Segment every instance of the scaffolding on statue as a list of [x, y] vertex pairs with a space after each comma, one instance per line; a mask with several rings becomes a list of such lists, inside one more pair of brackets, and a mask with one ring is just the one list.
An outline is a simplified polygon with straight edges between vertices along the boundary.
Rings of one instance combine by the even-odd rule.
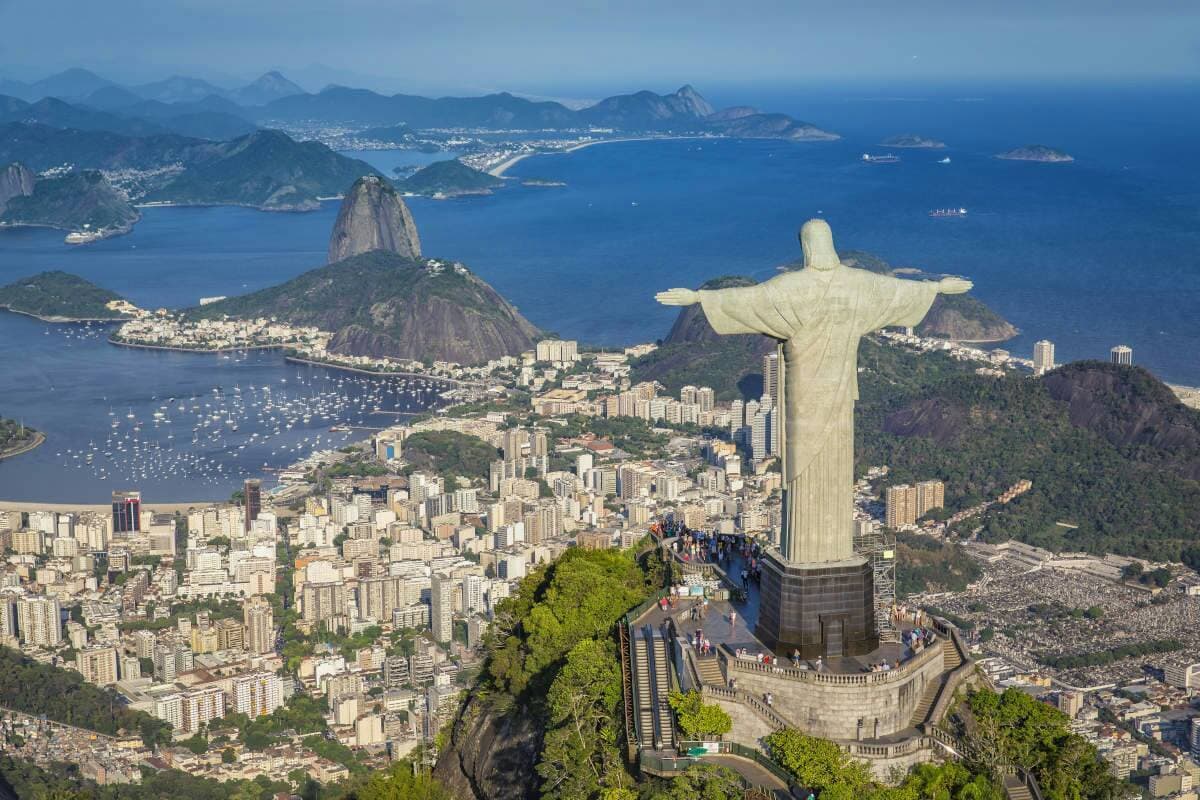
[[900, 633], [891, 616], [896, 599], [895, 557], [896, 549], [895, 536], [874, 522], [856, 521], [853, 547], [856, 553], [869, 559], [873, 571], [875, 617], [879, 640], [883, 642], [900, 642]]

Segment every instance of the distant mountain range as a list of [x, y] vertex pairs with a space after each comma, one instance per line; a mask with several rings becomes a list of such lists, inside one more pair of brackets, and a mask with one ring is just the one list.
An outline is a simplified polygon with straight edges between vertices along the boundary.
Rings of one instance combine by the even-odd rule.
[[[317, 207], [318, 198], [342, 195], [360, 177], [378, 174], [367, 163], [341, 156], [320, 142], [298, 142], [274, 128], [301, 124], [358, 127], [358, 135], [400, 143], [421, 130], [444, 129], [613, 131], [617, 135], [642, 132], [721, 135], [806, 141], [834, 140], [837, 135], [782, 114], [762, 113], [745, 105], [718, 111], [690, 85], [664, 96], [648, 91], [610, 97], [583, 109], [573, 109], [554, 101], [536, 101], [505, 93], [474, 97], [431, 98], [404, 94], [388, 95], [336, 85], [311, 94], [276, 71], [231, 90], [197, 78], [181, 76], [126, 87], [83, 69], [72, 69], [33, 83], [0, 79], [0, 164], [19, 162], [35, 172], [61, 167], [107, 171], [116, 191], [129, 200], [187, 204], [237, 204], [272, 210], [308, 210]], [[486, 191], [497, 182], [453, 161], [433, 166], [410, 178], [404, 189], [415, 193], [447, 195]]]
[[496, 130], [588, 129], [603, 128], [626, 132], [710, 132], [742, 137], [805, 140], [835, 139], [837, 135], [782, 114], [761, 112], [745, 105], [718, 111], [690, 85], [667, 95], [644, 91], [610, 97], [578, 111], [555, 101], [535, 101], [504, 92], [476, 97], [427, 97], [403, 94], [390, 95], [344, 86], [331, 86], [310, 94], [278, 72], [269, 72], [245, 86], [230, 90], [197, 78], [178, 76], [140, 85], [123, 86], [84, 69], [72, 69], [33, 83], [0, 79], [0, 121], [17, 121], [137, 135], [171, 132], [203, 138], [223, 139], [247, 133], [255, 124], [276, 125], [312, 121], [378, 127], [404, 125], [414, 129], [465, 128]]

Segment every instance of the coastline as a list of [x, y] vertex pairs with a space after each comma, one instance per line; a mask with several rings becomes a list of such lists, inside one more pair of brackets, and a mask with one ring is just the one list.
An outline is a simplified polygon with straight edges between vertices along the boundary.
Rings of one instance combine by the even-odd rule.
[[153, 345], [123, 341], [111, 337], [107, 340], [112, 345], [130, 348], [173, 352], [215, 355], [254, 350], [285, 350], [284, 360], [287, 363], [302, 364], [379, 377], [407, 377], [436, 381], [459, 386], [465, 382], [453, 378], [406, 371], [379, 371], [305, 358], [298, 356], [286, 354], [290, 346], [281, 344], [259, 345], [250, 345], [228, 348], [206, 349], [177, 347], [161, 345]]
[[516, 155], [487, 171], [492, 177], [503, 177], [505, 172], [521, 161], [532, 156], [541, 155], [567, 154], [590, 147], [603, 144], [626, 142], [653, 141], [668, 141], [698, 139], [712, 139], [725, 137], [693, 135], [689, 136], [649, 136], [600, 139], [579, 143], [570, 147], [558, 150], [535, 151]]
[[116, 323], [129, 321], [132, 317], [86, 318], [65, 317], [57, 316], [42, 316], [35, 313], [12, 308], [4, 305], [0, 305], [0, 310], [32, 318], [46, 323], [61, 324], [88, 323], [92, 322], [105, 323]]
[[34, 440], [18, 449], [4, 452], [0, 452], [0, 461], [16, 457], [29, 452], [35, 449], [45, 442], [47, 438], [46, 435], [39, 431], [34, 431]]
[[284, 362], [317, 366], [379, 377], [409, 377], [442, 382], [458, 386], [464, 383], [456, 379], [419, 373], [402, 371], [375, 371], [357, 367], [343, 366], [317, 360], [304, 358], [292, 355], [284, 355]]
[[[103, 503], [66, 503], [8, 500], [0, 500], [0, 511], [15, 511], [32, 509], [54, 511], [58, 513], [90, 511], [95, 512], [111, 512], [111, 504]], [[190, 509], [207, 507], [221, 503], [221, 500], [202, 500], [191, 502], [144, 503], [141, 507], [144, 511], [158, 512], [171, 514], [177, 511], [185, 512]]]

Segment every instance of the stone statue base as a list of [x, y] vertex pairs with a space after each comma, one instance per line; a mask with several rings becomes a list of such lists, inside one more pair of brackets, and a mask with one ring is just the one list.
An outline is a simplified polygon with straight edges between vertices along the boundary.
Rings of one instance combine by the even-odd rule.
[[869, 562], [864, 558], [853, 558], [838, 562], [806, 565], [786, 563], [776, 553], [768, 553], [763, 562], [758, 620], [754, 636], [782, 657], [789, 657], [796, 648], [804, 659], [865, 655], [878, 649], [879, 641], [875, 623], [873, 575]]

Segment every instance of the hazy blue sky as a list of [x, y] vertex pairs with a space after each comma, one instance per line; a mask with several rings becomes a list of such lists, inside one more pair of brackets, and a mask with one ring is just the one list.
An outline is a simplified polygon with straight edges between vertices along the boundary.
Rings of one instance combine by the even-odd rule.
[[582, 0], [0, 0], [0, 76], [29, 79], [70, 66], [86, 66], [119, 81], [149, 80], [180, 72], [231, 84], [277, 67], [313, 91], [332, 80], [394, 91], [478, 91], [498, 89], [589, 93], [638, 87], [666, 89], [686, 81], [704, 85], [756, 82], [795, 83], [837, 79], [898, 80], [1004, 78], [1051, 80], [1200, 76], [1200, 3], [1195, 0], [847, 0]]

